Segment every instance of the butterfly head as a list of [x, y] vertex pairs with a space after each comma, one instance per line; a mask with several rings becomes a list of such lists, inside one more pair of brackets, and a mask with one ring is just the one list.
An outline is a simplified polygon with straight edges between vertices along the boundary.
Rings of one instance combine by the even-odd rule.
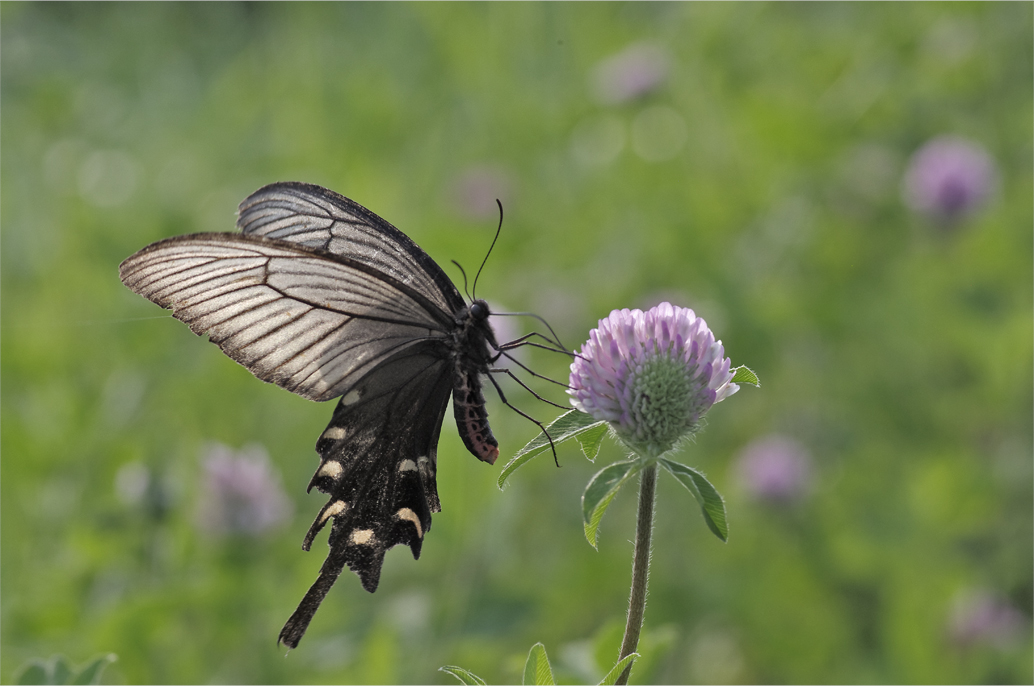
[[467, 309], [466, 314], [466, 320], [463, 327], [470, 332], [469, 336], [476, 338], [483, 339], [491, 349], [497, 349], [498, 345], [495, 338], [494, 331], [489, 321], [491, 313], [488, 303], [484, 300], [479, 299], [475, 299]]
[[487, 302], [481, 299], [478, 299], [473, 301], [468, 310], [469, 316], [477, 322], [486, 321], [490, 315], [490, 310]]

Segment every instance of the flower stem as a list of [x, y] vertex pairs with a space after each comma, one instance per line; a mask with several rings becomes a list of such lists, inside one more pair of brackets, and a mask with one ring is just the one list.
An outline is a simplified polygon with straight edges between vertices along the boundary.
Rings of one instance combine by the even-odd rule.
[[[644, 618], [647, 590], [657, 474], [657, 465], [653, 464], [643, 471], [641, 477], [632, 573], [632, 582], [626, 628], [620, 651], [619, 660], [636, 651]], [[622, 673], [615, 683], [622, 686], [627, 684], [632, 667], [630, 664]]]

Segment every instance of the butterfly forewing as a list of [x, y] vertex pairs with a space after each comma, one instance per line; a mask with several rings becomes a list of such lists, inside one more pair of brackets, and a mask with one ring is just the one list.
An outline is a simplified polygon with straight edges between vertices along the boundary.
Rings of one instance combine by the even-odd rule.
[[237, 227], [246, 235], [266, 236], [298, 243], [356, 260], [413, 287], [433, 300], [442, 310], [453, 314], [466, 307], [458, 291], [439, 266], [407, 236], [389, 223], [355, 202], [321, 186], [299, 183], [275, 183], [258, 190], [242, 202], [238, 210]]
[[230, 356], [262, 379], [314, 400], [326, 400], [346, 393], [355, 380], [399, 349], [425, 339], [446, 337], [452, 322], [409, 287], [383, 278], [371, 279], [369, 267], [340, 258], [330, 259], [304, 247], [281, 241], [229, 234], [199, 234], [163, 240], [126, 259], [121, 268], [122, 279], [132, 290], [173, 311], [174, 316], [188, 324], [198, 335], [205, 333]]

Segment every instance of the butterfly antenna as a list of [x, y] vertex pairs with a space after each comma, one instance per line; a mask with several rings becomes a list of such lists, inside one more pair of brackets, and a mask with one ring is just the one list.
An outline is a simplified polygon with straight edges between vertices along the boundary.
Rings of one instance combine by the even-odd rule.
[[467, 296], [469, 300], [473, 300], [470, 293], [467, 289], [467, 276], [463, 268], [460, 263], [455, 260], [451, 260], [453, 264], [455, 264], [460, 271], [463, 277], [464, 288], [464, 292]]
[[495, 236], [483, 261], [475, 277], [473, 287], [473, 293], [476, 298], [476, 285], [482, 271], [497, 241], [500, 234], [503, 220], [503, 207], [500, 200], [497, 197], [496, 202], [499, 209], [499, 222]]

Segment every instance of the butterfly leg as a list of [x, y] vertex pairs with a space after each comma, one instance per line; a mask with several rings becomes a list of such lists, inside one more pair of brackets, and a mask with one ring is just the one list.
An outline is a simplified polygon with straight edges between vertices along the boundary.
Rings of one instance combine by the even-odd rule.
[[[539, 428], [549, 441], [554, 458], [556, 466], [560, 467], [554, 444], [551, 437], [543, 424], [534, 418], [519, 409], [508, 402], [501, 388], [490, 373], [488, 377], [492, 384], [495, 388], [502, 402], [512, 410], [535, 424]], [[523, 387], [531, 392], [534, 396], [540, 400], [544, 400], [524, 384], [513, 373], [506, 369], [490, 370], [496, 373], [505, 373], [518, 382]]]

